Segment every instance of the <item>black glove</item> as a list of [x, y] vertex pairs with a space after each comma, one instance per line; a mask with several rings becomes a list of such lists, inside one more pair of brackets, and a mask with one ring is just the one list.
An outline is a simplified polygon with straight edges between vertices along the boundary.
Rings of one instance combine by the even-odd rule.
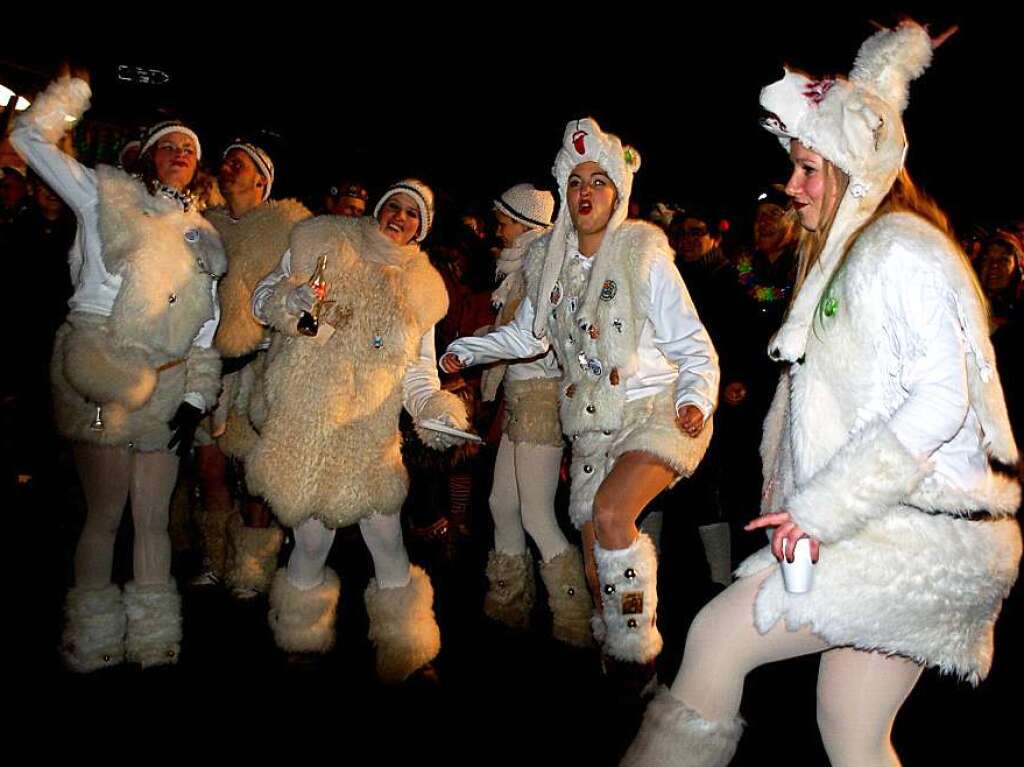
[[225, 376], [238, 371], [246, 366], [256, 358], [257, 352], [253, 352], [237, 357], [222, 357], [221, 375]]
[[185, 457], [191, 450], [194, 440], [196, 428], [203, 417], [204, 412], [187, 402], [182, 402], [173, 417], [167, 423], [173, 434], [167, 446], [169, 450], [174, 450], [179, 457]]

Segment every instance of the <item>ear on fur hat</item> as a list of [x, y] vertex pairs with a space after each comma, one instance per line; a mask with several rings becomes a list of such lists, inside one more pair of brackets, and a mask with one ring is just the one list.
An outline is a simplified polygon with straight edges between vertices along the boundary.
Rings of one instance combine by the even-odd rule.
[[909, 83], [921, 75], [931, 62], [933, 48], [931, 39], [925, 29], [914, 22], [906, 21], [894, 30], [884, 29], [874, 34], [862, 44], [850, 74], [850, 80], [871, 90], [901, 113], [907, 106]]

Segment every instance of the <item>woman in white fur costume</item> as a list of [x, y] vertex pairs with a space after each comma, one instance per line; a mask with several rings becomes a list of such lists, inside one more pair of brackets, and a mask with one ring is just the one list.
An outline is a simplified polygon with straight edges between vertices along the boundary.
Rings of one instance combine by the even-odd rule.
[[[419, 246], [431, 227], [434, 195], [425, 184], [412, 178], [392, 185], [377, 203], [373, 218], [318, 217], [296, 225], [280, 267], [259, 285], [253, 295], [253, 314], [280, 333], [269, 353], [265, 380], [266, 420], [258, 426], [261, 437], [246, 459], [250, 490], [265, 497], [281, 523], [294, 528], [295, 546], [287, 566], [276, 573], [270, 590], [270, 622], [277, 645], [290, 652], [327, 652], [335, 642], [334, 620], [340, 585], [337, 575], [325, 564], [337, 527], [358, 523], [374, 562], [375, 576], [365, 594], [372, 640], [376, 646], [378, 676], [384, 681], [401, 681], [437, 656], [441, 638], [432, 608], [433, 592], [427, 573], [410, 563], [402, 539], [399, 513], [409, 484], [400, 451], [399, 413], [403, 405], [413, 417], [422, 441], [441, 450], [462, 440], [420, 426], [426, 420], [440, 420], [460, 430], [468, 426], [464, 405], [455, 395], [441, 391], [435, 365], [434, 326], [448, 310], [444, 283]], [[296, 321], [321, 300], [320, 330], [314, 338], [298, 334]], [[325, 257], [326, 294], [316, 292], [307, 284], [320, 258]]]
[[552, 231], [533, 243], [529, 253], [526, 295], [511, 322], [482, 337], [457, 339], [440, 361], [445, 371], [506, 359], [527, 359], [554, 350], [561, 364], [560, 413], [562, 428], [572, 441], [570, 517], [582, 533], [587, 575], [601, 608], [593, 623], [595, 637], [602, 642], [607, 668], [626, 687], [642, 689], [650, 679], [662, 641], [656, 625], [656, 552], [651, 538], [638, 532], [635, 523], [647, 504], [674, 481], [693, 472], [707, 449], [718, 388], [717, 355], [686, 291], [663, 230], [643, 222], [626, 220], [633, 176], [640, 163], [639, 153], [599, 127], [592, 117], [569, 122], [553, 167], [563, 205]]
[[[770, 356], [788, 363], [765, 424], [762, 452], [765, 475], [762, 514], [748, 529], [774, 528], [771, 545], [741, 564], [736, 582], [703, 609], [690, 628], [680, 674], [652, 702], [624, 765], [726, 765], [742, 730], [738, 713], [745, 674], [760, 664], [819, 652], [818, 723], [832, 765], [896, 765], [890, 734], [893, 719], [926, 666], [978, 683], [991, 668], [994, 623], [1017, 574], [1022, 542], [1015, 513], [1021, 499], [1018, 483], [989, 464], [1014, 465], [1018, 458], [988, 336], [986, 309], [976, 279], [937, 208], [918, 193], [903, 168], [907, 143], [901, 118], [910, 84], [929, 64], [934, 43], [923, 28], [910, 22], [875, 34], [862, 45], [849, 79], [814, 81], [793, 71], [761, 92], [766, 126], [788, 150], [795, 169], [787, 186], [803, 225], [800, 285], [782, 327], [770, 344]], [[777, 561], [803, 537], [810, 537], [815, 576], [809, 593], [787, 593]]]
[[[504, 386], [505, 418], [494, 470], [494, 479], [489, 501], [495, 528], [495, 545], [486, 563], [489, 586], [484, 605], [486, 615], [513, 628], [526, 629], [535, 599], [534, 565], [524, 537], [529, 534], [541, 554], [541, 575], [547, 589], [554, 637], [577, 647], [592, 644], [590, 626], [593, 604], [587, 591], [580, 552], [570, 544], [556, 522], [554, 503], [565, 444], [557, 412], [561, 373], [553, 350], [534, 359], [509, 365], [499, 364], [484, 371], [482, 381], [483, 399], [494, 400], [499, 384]], [[517, 184], [494, 201], [498, 237], [505, 246], [497, 260], [496, 273], [499, 284], [491, 297], [498, 312], [496, 327], [510, 322], [526, 294], [525, 261], [528, 248], [550, 228], [554, 207], [553, 195], [527, 184]]]
[[[18, 153], [76, 212], [79, 232], [68, 258], [75, 290], [66, 322], [57, 333], [51, 368], [55, 414], [60, 432], [74, 442], [74, 453], [87, 504], [87, 517], [75, 554], [75, 585], [68, 594], [62, 652], [69, 667], [86, 672], [128, 660], [147, 666], [177, 662], [181, 632], [180, 598], [170, 572], [169, 503], [176, 479], [179, 457], [189, 449], [198, 419], [218, 398], [220, 361], [211, 345], [217, 322], [216, 280], [225, 270], [225, 258], [217, 232], [195, 211], [189, 191], [201, 152], [195, 132], [178, 122], [162, 123], [149, 129], [140, 157], [141, 179], [109, 166], [87, 169], [55, 147], [69, 125], [88, 109], [91, 88], [83, 79], [63, 77], [50, 85], [18, 123], [10, 138]], [[110, 582], [115, 538], [125, 503], [130, 498], [135, 531], [133, 580], [122, 589]]]

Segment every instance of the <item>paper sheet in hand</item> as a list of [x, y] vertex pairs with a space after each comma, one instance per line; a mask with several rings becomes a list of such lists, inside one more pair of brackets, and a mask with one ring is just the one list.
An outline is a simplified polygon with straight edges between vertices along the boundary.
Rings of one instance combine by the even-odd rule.
[[435, 431], [449, 435], [459, 437], [475, 443], [483, 443], [483, 440], [480, 436], [473, 433], [453, 428], [442, 422], [435, 419], [426, 419], [418, 423], [420, 427]]

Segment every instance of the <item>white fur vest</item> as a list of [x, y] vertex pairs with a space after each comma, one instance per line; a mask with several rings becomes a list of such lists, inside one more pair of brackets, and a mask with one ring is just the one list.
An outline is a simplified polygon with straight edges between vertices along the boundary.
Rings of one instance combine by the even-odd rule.
[[263, 203], [238, 220], [232, 219], [227, 209], [219, 208], [207, 211], [206, 216], [215, 227], [223, 240], [228, 262], [227, 272], [220, 284], [218, 293], [221, 306], [221, 317], [214, 343], [219, 352], [226, 357], [242, 356], [255, 350], [264, 339], [266, 331], [252, 316], [251, 305], [252, 292], [260, 280], [275, 269], [288, 246], [291, 230], [296, 223], [310, 217], [310, 212], [296, 200], [280, 200]]
[[590, 271], [569, 249], [550, 296], [540, 297], [537, 292], [550, 234], [534, 243], [528, 258], [528, 293], [536, 307], [551, 306], [551, 316], [547, 325], [549, 337], [562, 363], [563, 377], [560, 413], [564, 431], [569, 435], [589, 431], [616, 431], [622, 427], [626, 397], [625, 381], [637, 371], [640, 334], [648, 313], [650, 269], [657, 258], [672, 261], [672, 253], [665, 235], [659, 228], [643, 222], [627, 221], [607, 236], [614, 238], [605, 255], [607, 262], [593, 323], [579, 323], [577, 315], [589, 287]]
[[[447, 296], [442, 279], [416, 245], [397, 247], [383, 236], [373, 218], [351, 219], [324, 215], [295, 225], [291, 238], [292, 277], [277, 287], [268, 302], [275, 326], [283, 329], [269, 355], [266, 379], [267, 415], [258, 444], [248, 458], [247, 473], [252, 490], [265, 496], [282, 522], [292, 526], [313, 515], [332, 528], [350, 524], [371, 513], [396, 513], [406, 495], [407, 479], [401, 456], [398, 418], [402, 403], [402, 379], [407, 367], [417, 358], [421, 339], [447, 311]], [[295, 334], [295, 318], [287, 316], [283, 306], [288, 291], [309, 278], [320, 255], [327, 253], [328, 308], [316, 339]]]
[[[166, 423], [187, 390], [199, 393], [209, 405], [215, 402], [219, 385], [219, 358], [214, 351], [192, 346], [201, 327], [214, 317], [213, 280], [225, 271], [226, 263], [218, 233], [195, 211], [184, 212], [175, 201], [150, 194], [140, 182], [116, 169], [101, 165], [97, 170], [99, 221], [105, 271], [120, 279], [120, 287], [109, 316], [73, 314], [58, 336], [52, 367], [58, 425], [67, 437], [106, 444], [134, 443], [143, 450], [164, 448], [168, 434]], [[103, 405], [105, 429], [101, 433], [88, 429], [96, 404]]]

